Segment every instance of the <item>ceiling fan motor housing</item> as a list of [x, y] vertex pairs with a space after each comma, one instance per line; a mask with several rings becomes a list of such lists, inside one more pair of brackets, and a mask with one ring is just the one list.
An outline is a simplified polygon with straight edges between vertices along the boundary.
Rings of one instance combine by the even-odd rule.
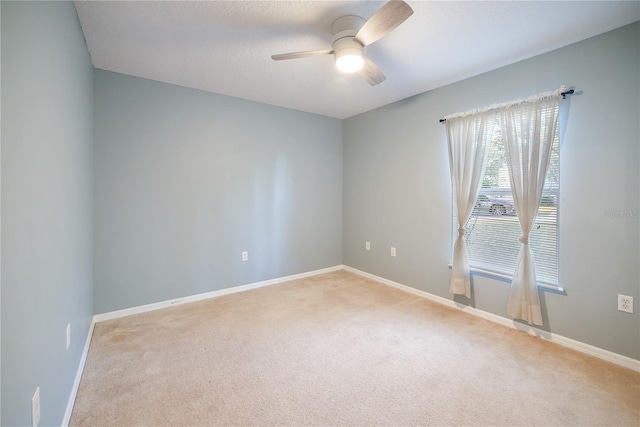
[[335, 19], [331, 25], [331, 29], [335, 41], [335, 36], [339, 33], [350, 30], [353, 31], [353, 35], [355, 38], [356, 33], [360, 30], [366, 21], [365, 19], [359, 16], [355, 15], [348, 15]]
[[331, 26], [331, 29], [334, 35], [332, 41], [332, 45], [334, 52], [337, 67], [342, 71], [347, 72], [356, 72], [361, 68], [364, 62], [364, 46], [359, 42], [355, 38], [359, 30], [365, 22], [364, 18], [353, 15], [347, 15], [335, 20]]

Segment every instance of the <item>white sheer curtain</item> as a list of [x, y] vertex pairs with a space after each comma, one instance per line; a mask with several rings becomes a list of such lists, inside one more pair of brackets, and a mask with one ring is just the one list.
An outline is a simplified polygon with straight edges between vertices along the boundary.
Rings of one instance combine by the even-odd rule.
[[513, 276], [507, 308], [507, 314], [516, 319], [522, 319], [530, 324], [543, 325], [534, 262], [534, 258], [528, 243], [529, 234], [537, 215], [550, 157], [552, 144], [557, 129], [559, 104], [560, 105], [562, 88], [557, 91], [543, 94], [498, 110], [498, 116], [505, 148], [514, 202], [522, 233], [519, 239], [522, 244]]
[[470, 275], [468, 256], [464, 235], [464, 227], [468, 220], [474, 207], [479, 185], [483, 175], [488, 142], [492, 136], [494, 120], [489, 119], [489, 113], [484, 113], [456, 117], [447, 117], [446, 124], [449, 152], [450, 168], [453, 192], [453, 198], [457, 212], [458, 222], [458, 235], [454, 246], [450, 287], [449, 292], [455, 294], [464, 295], [469, 298], [471, 297]]

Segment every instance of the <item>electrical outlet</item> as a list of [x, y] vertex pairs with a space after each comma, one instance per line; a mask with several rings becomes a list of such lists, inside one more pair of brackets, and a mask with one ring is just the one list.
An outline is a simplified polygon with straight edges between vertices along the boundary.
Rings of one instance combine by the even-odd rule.
[[618, 297], [618, 310], [624, 312], [633, 313], [633, 297], [619, 294]]
[[370, 252], [371, 248], [370, 242], [365, 242], [365, 248], [368, 252], [369, 250]]
[[32, 423], [33, 427], [37, 427], [39, 423], [40, 419], [40, 390], [39, 386], [38, 386], [32, 398]]
[[247, 251], [243, 251], [241, 257], [242, 261], [248, 261], [248, 253]]
[[71, 327], [70, 323], [68, 323], [66, 329], [66, 349], [68, 350], [70, 346], [71, 336], [70, 325]]
[[390, 255], [393, 257], [397, 256], [396, 255], [396, 249], [395, 247], [391, 247], [390, 250]]

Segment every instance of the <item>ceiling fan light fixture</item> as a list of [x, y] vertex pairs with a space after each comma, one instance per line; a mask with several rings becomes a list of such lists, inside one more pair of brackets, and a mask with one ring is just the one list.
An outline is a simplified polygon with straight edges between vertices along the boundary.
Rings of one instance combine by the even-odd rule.
[[338, 18], [330, 25], [333, 36], [331, 44], [332, 50], [294, 52], [286, 54], [272, 55], [272, 59], [277, 61], [282, 60], [302, 58], [334, 54], [337, 70], [346, 73], [359, 73], [372, 87], [386, 80], [385, 76], [373, 61], [365, 57], [366, 47], [388, 34], [413, 14], [412, 8], [403, 0], [389, 0], [367, 20], [357, 15], [346, 15]]
[[364, 64], [364, 60], [363, 53], [361, 48], [345, 48], [335, 53], [336, 63], [337, 69], [345, 73], [354, 73], [358, 71], [362, 68]]

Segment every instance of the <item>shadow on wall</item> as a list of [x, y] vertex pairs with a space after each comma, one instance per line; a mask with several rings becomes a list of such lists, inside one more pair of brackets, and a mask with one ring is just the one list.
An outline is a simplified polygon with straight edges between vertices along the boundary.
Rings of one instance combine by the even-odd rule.
[[291, 242], [291, 226], [293, 218], [294, 204], [292, 186], [292, 173], [290, 163], [282, 154], [278, 154], [273, 168], [268, 173], [263, 169], [254, 174], [253, 190], [253, 199], [250, 206], [252, 220], [250, 234], [251, 248], [258, 256], [255, 261], [251, 276], [256, 278], [273, 277], [283, 272], [284, 256], [289, 253], [288, 243]]

